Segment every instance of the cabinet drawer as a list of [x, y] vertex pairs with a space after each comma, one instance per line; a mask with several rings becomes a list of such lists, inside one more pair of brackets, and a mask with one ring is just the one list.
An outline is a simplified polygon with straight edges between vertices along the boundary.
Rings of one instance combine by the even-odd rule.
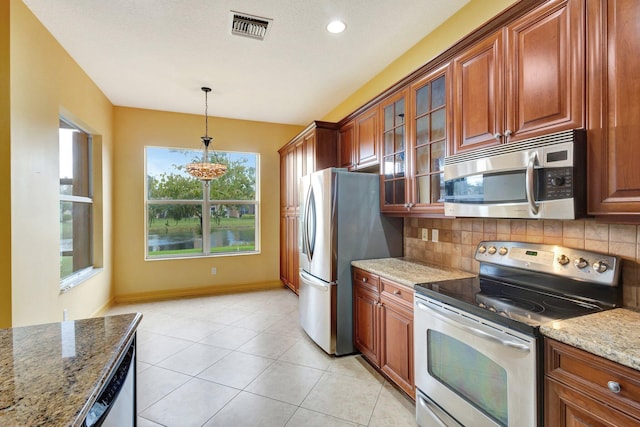
[[379, 292], [379, 280], [380, 282], [379, 276], [358, 268], [353, 267], [353, 281], [359, 283], [369, 288], [373, 291], [377, 293]]
[[387, 296], [394, 298], [402, 302], [406, 302], [413, 308], [413, 297], [414, 291], [408, 287], [381, 279], [381, 291]]
[[[621, 410], [635, 417], [640, 419], [640, 372], [568, 345], [546, 338], [546, 375], [550, 378], [574, 388], [610, 406]], [[612, 391], [612, 389], [619, 386], [619, 392]]]

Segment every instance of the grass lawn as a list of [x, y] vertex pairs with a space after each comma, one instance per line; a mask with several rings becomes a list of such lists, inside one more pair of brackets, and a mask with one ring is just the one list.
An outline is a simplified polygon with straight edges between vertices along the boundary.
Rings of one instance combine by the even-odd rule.
[[[187, 218], [176, 222], [175, 220], [167, 219], [166, 220], [156, 219], [148, 223], [148, 234], [160, 234], [168, 232], [187, 232], [195, 230], [199, 230], [201, 226], [199, 218]], [[216, 224], [212, 218], [211, 223], [211, 230], [225, 229], [246, 228], [255, 227], [255, 215], [245, 215], [240, 218], [221, 218], [219, 224]]]

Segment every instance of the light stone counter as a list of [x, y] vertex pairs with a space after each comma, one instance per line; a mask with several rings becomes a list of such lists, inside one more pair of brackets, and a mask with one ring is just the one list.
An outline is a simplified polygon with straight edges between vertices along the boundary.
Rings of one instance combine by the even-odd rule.
[[476, 275], [472, 273], [442, 266], [432, 265], [416, 260], [408, 258], [385, 258], [383, 259], [357, 260], [350, 263], [354, 266], [385, 278], [413, 288], [417, 284], [422, 283], [475, 277]]
[[133, 337], [142, 315], [138, 313], [5, 329], [0, 329], [0, 426], [80, 426], [115, 366], [120, 356]]
[[640, 370], [640, 312], [629, 309], [620, 308], [596, 313], [565, 320], [553, 322], [541, 326], [540, 330], [544, 335], [569, 345], [573, 346], [634, 369]]

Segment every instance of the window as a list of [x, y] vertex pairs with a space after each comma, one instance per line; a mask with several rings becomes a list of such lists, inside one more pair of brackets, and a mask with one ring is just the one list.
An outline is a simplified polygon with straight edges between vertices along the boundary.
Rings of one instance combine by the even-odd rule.
[[62, 288], [71, 287], [70, 283], [78, 280], [93, 269], [93, 215], [92, 162], [92, 141], [91, 136], [66, 121], [60, 120], [59, 133], [59, 170], [60, 204], [60, 273]]
[[258, 226], [259, 210], [258, 181], [259, 155], [255, 153], [225, 152], [215, 151], [213, 161], [226, 164], [228, 168], [224, 175], [208, 183], [203, 183], [187, 174], [184, 167], [187, 163], [201, 159], [202, 151], [159, 147], [146, 147], [146, 225], [147, 259], [206, 256], [255, 253], [259, 252]]

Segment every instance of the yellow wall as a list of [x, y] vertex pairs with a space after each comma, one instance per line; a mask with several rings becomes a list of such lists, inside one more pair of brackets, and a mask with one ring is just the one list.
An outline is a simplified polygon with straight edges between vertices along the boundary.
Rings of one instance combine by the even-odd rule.
[[[0, 255], [0, 327], [61, 320], [64, 307], [72, 319], [90, 316], [109, 303], [114, 295], [123, 299], [178, 294], [183, 290], [224, 288], [278, 282], [279, 233], [279, 163], [277, 149], [298, 132], [300, 127], [214, 118], [210, 119], [215, 148], [223, 150], [254, 151], [261, 153], [262, 222], [261, 226], [262, 254], [255, 255], [178, 260], [144, 261], [143, 151], [144, 145], [161, 145], [190, 148], [198, 147], [203, 125], [201, 116], [114, 107], [20, 0], [0, 0]], [[96, 237], [100, 244], [97, 254], [102, 271], [88, 281], [64, 294], [59, 293], [59, 238], [57, 157], [58, 141], [58, 117], [62, 113], [95, 135], [101, 147], [96, 155], [102, 174], [97, 194], [96, 222], [104, 233]], [[323, 120], [338, 121], [454, 43], [463, 36], [514, 2], [510, 0], [472, 0], [468, 5], [326, 115]], [[217, 267], [217, 276], [210, 275], [211, 267]]]
[[11, 323], [11, 191], [10, 124], [10, 82], [9, 78], [10, 32], [10, 17], [9, 0], [0, 0], [0, 328], [9, 327]]
[[[11, 177], [10, 182], [0, 178], [0, 197], [4, 197], [10, 185], [11, 197], [11, 248], [6, 252], [2, 246], [2, 257], [11, 259], [12, 317], [13, 326], [62, 320], [63, 309], [68, 309], [69, 318], [73, 319], [91, 316], [108, 303], [111, 297], [112, 270], [111, 167], [113, 107], [110, 102], [20, 0], [10, 0], [10, 121]], [[59, 115], [63, 112], [86, 130], [97, 135], [103, 149], [95, 157], [101, 159], [102, 187], [97, 196], [103, 199], [93, 207], [97, 223], [102, 225], [105, 234], [96, 238], [103, 244], [97, 250], [103, 268], [100, 273], [68, 292], [60, 295], [58, 146]], [[0, 213], [1, 227], [5, 227], [7, 216], [3, 204]], [[9, 233], [1, 228], [3, 237]], [[5, 109], [0, 106], [0, 118]], [[0, 155], [3, 163], [7, 157]]]
[[462, 38], [516, 2], [518, 0], [472, 0], [460, 10], [440, 26], [426, 36], [414, 46], [400, 56], [380, 73], [357, 90], [344, 101], [326, 115], [322, 120], [337, 122], [351, 113], [405, 77], [425, 64], [430, 60], [450, 47]]
[[[270, 285], [279, 287], [279, 157], [277, 150], [300, 131], [302, 127], [209, 117], [209, 133], [214, 139], [212, 146], [217, 150], [260, 152], [261, 232], [262, 250], [260, 254], [252, 255], [145, 261], [144, 208], [144, 146], [163, 146], [196, 149], [200, 148], [200, 137], [204, 131], [204, 116], [116, 107], [114, 117], [115, 140], [114, 159], [114, 283], [117, 301], [185, 295], [248, 286]], [[194, 97], [194, 103], [203, 101], [199, 95]], [[211, 275], [211, 267], [216, 267], [217, 275]]]

